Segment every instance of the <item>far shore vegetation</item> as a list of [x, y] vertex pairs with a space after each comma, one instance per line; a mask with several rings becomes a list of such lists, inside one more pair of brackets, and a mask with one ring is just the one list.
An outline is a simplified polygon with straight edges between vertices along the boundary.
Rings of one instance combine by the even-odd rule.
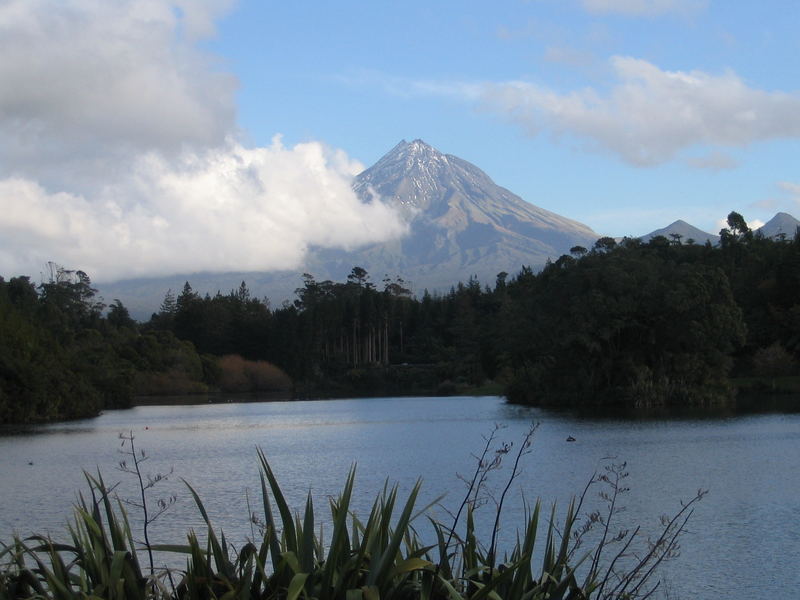
[[355, 266], [345, 282], [321, 281], [306, 273], [293, 301], [277, 308], [251, 295], [245, 283], [231, 292], [200, 296], [188, 281], [180, 292], [167, 291], [159, 310], [145, 323], [135, 322], [119, 299], [105, 305], [97, 296], [88, 274], [53, 265], [38, 285], [28, 277], [0, 278], [0, 423], [24, 423], [90, 417], [104, 409], [130, 407], [136, 396], [232, 392], [280, 392], [287, 397], [308, 398], [365, 395], [444, 395], [485, 393], [505, 395], [511, 402], [548, 406], [705, 406], [734, 403], [737, 390], [775, 394], [800, 392], [800, 237], [768, 239], [749, 231], [742, 216], [732, 212], [717, 247], [675, 237], [649, 240], [601, 238], [592, 248], [575, 247], [537, 273], [527, 267], [515, 274], [500, 273], [491, 286], [473, 279], [455, 286], [448, 293], [413, 296], [401, 277], [376, 277]]

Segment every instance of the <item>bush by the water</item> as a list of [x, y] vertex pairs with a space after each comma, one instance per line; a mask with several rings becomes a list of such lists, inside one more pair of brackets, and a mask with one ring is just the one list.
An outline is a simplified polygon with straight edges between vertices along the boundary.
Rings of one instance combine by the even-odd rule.
[[245, 359], [238, 355], [227, 355], [220, 358], [217, 363], [218, 370], [217, 377], [217, 382], [221, 390], [229, 392], [276, 391], [287, 391], [291, 389], [292, 383], [284, 371], [272, 364], [262, 360], [255, 361]]

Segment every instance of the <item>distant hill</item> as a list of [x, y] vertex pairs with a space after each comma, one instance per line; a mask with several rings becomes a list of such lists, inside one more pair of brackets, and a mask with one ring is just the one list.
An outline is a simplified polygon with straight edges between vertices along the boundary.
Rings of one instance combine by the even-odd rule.
[[585, 225], [534, 205], [496, 184], [479, 168], [455, 156], [442, 153], [421, 140], [409, 142], [403, 140], [372, 166], [356, 177], [353, 188], [364, 201], [377, 197], [397, 207], [409, 225], [410, 233], [401, 240], [368, 246], [352, 252], [326, 249], [312, 249], [303, 268], [291, 272], [200, 274], [182, 275], [166, 278], [130, 280], [100, 287], [101, 294], [107, 299], [119, 298], [137, 318], [144, 319], [157, 309], [169, 287], [177, 294], [187, 279], [199, 293], [230, 292], [244, 279], [254, 296], [270, 298], [275, 304], [293, 298], [293, 290], [302, 285], [301, 274], [308, 271], [319, 280], [343, 281], [354, 266], [364, 267], [379, 288], [384, 277], [402, 277], [414, 292], [443, 291], [475, 275], [482, 284], [493, 285], [499, 272], [515, 274], [525, 265], [538, 270], [550, 258], [556, 258], [577, 245], [590, 248], [600, 236]]
[[790, 214], [783, 212], [779, 212], [763, 226], [754, 231], [759, 232], [767, 238], [776, 238], [782, 235], [786, 235], [786, 239], [794, 239], [798, 226], [800, 226], [800, 222]]
[[719, 236], [705, 232], [682, 220], [678, 220], [665, 227], [651, 232], [641, 237], [642, 241], [646, 242], [654, 237], [661, 236], [671, 239], [673, 235], [679, 235], [681, 243], [687, 243], [690, 239], [699, 244], [705, 244], [708, 240], [713, 246], [719, 242]]
[[[657, 236], [661, 236], [671, 239], [673, 234], [679, 235], [682, 243], [686, 243], [690, 239], [699, 244], [705, 244], [707, 239], [713, 245], [719, 243], [720, 237], [703, 231], [682, 220], [677, 220], [666, 227], [658, 229], [640, 237], [642, 241], [646, 242]], [[753, 233], [759, 233], [768, 238], [776, 238], [784, 234], [787, 239], [793, 239], [800, 222], [790, 214], [783, 212], [779, 212], [763, 226], [754, 230]]]

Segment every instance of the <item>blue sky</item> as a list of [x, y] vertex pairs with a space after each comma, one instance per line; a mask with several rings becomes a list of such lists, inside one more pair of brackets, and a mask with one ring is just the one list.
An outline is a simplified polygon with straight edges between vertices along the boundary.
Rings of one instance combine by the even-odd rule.
[[[244, 2], [219, 24], [219, 36], [209, 44], [239, 77], [239, 123], [256, 143], [264, 143], [277, 131], [290, 143], [319, 138], [370, 165], [400, 139], [421, 137], [441, 150], [474, 162], [500, 183], [531, 202], [587, 223], [599, 232], [615, 235], [643, 234], [681, 217], [715, 233], [728, 211], [737, 210], [752, 220], [767, 220], [777, 209], [797, 213], [797, 200], [778, 184], [798, 180], [798, 124], [786, 125], [793, 135], [772, 134], [729, 142], [710, 143], [700, 136], [681, 145], [671, 157], [642, 166], [568, 127], [553, 129], [544, 124], [536, 134], [505, 114], [457, 92], [424, 91], [423, 87], [498, 84], [520, 80], [564, 96], [590, 89], [606, 100], [621, 83], [610, 62], [616, 56], [646, 61], [659, 71], [739, 78], [745, 87], [760, 94], [783, 93], [799, 99], [800, 2], [669, 2], [534, 0], [530, 1], [272, 3]], [[691, 164], [705, 157], [710, 160], [705, 169]], [[654, 92], [651, 101], [663, 99]]]
[[536, 205], [581, 221], [606, 236], [641, 235], [680, 218], [715, 234], [731, 209], [758, 225], [780, 210], [800, 216], [800, 35], [800, 3], [795, 1], [633, 0], [358, 1], [298, 2], [204, 0], [5, 0], [0, 3], [0, 193], [0, 274], [37, 271], [46, 259], [78, 266], [109, 280], [129, 275], [163, 275], [190, 270], [263, 270], [298, 266], [309, 246], [350, 247], [403, 234], [403, 226], [384, 205], [363, 206], [350, 194], [347, 181], [403, 139], [420, 139], [478, 165], [496, 181]]

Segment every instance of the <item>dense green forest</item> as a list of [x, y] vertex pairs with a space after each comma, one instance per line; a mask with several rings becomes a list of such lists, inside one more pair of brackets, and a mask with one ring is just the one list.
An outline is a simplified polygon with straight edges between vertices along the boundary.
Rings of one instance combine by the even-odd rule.
[[95, 416], [104, 408], [129, 408], [135, 394], [185, 394], [219, 388], [236, 391], [254, 389], [289, 389], [287, 376], [268, 365], [235, 357], [200, 356], [191, 341], [181, 341], [168, 329], [143, 326], [133, 320], [124, 306], [116, 299], [108, 308], [99, 300], [88, 276], [83, 271], [72, 271], [49, 263], [45, 282], [35, 286], [28, 277], [15, 277], [6, 282], [0, 277], [0, 423], [28, 423]]
[[548, 405], [708, 405], [732, 399], [731, 375], [767, 378], [796, 374], [800, 343], [800, 239], [768, 239], [752, 234], [739, 214], [731, 212], [719, 246], [699, 245], [676, 236], [649, 240], [600, 238], [592, 249], [577, 247], [536, 273], [526, 267], [513, 277], [501, 272], [491, 287], [472, 279], [443, 294], [413, 297], [402, 278], [385, 278], [377, 285], [365, 270], [355, 266], [345, 282], [319, 281], [307, 273], [293, 303], [275, 307], [251, 295], [245, 283], [230, 293], [200, 296], [188, 282], [178, 294], [168, 291], [160, 308], [147, 323], [135, 323], [118, 300], [105, 311], [85, 273], [52, 267], [48, 282], [35, 286], [23, 276], [0, 282], [0, 421], [11, 422], [87, 416], [105, 407], [128, 406], [134, 394], [187, 393], [212, 389], [242, 390], [292, 388], [297, 397], [320, 397], [350, 394], [444, 394], [468, 391], [492, 384], [514, 402]]

